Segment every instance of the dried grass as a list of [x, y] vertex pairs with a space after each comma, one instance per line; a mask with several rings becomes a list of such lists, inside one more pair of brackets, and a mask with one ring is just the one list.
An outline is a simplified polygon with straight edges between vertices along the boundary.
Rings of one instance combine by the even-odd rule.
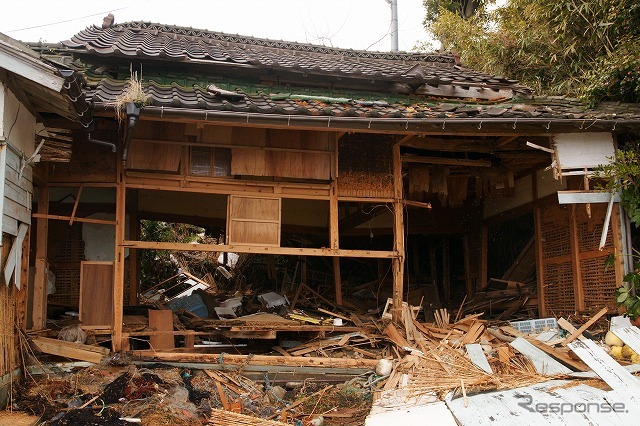
[[146, 104], [148, 97], [144, 92], [144, 88], [142, 82], [142, 77], [138, 78], [138, 74], [131, 69], [130, 72], [130, 76], [127, 80], [127, 84], [124, 90], [116, 97], [114, 101], [109, 103], [108, 105], [114, 107], [119, 124], [125, 117], [126, 115], [126, 104], [133, 103], [142, 108]]

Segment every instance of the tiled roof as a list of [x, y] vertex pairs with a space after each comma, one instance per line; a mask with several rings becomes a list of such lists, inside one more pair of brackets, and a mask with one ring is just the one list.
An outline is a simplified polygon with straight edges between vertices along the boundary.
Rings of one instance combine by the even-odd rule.
[[267, 69], [306, 74], [380, 80], [411, 84], [414, 89], [421, 85], [434, 86], [442, 85], [499, 89], [507, 89], [526, 96], [531, 90], [518, 85], [516, 80], [481, 73], [466, 69], [456, 64], [453, 56], [439, 53], [397, 53], [359, 51], [306, 44], [277, 41], [143, 22], [132, 22], [105, 28], [93, 26], [82, 31], [63, 44], [70, 52], [96, 56], [187, 62], [212, 65], [233, 65], [261, 69]]
[[[144, 86], [149, 105], [168, 108], [178, 108], [247, 113], [370, 118], [478, 118], [493, 119], [497, 118], [514, 119], [523, 118], [558, 119], [611, 120], [640, 119], [640, 105], [603, 104], [597, 109], [587, 109], [579, 100], [561, 97], [549, 97], [532, 99], [521, 101], [507, 101], [488, 103], [457, 102], [446, 99], [418, 99], [414, 97], [401, 97], [387, 98], [381, 93], [379, 99], [370, 94], [366, 99], [361, 98], [330, 96], [319, 96], [273, 91], [269, 93], [260, 91], [246, 93], [239, 90], [232, 93], [214, 86], [209, 88], [198, 86], [188, 88], [176, 84], [162, 85], [152, 81]], [[116, 97], [124, 90], [126, 83], [108, 78], [102, 78], [89, 91], [88, 96], [93, 102], [107, 104], [115, 101]]]

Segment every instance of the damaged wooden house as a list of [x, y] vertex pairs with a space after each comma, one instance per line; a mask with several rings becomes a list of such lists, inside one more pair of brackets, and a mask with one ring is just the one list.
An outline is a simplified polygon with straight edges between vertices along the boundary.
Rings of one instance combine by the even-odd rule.
[[[5, 189], [29, 180], [27, 191], [36, 195], [23, 206], [33, 212], [3, 223], [3, 248], [13, 235], [23, 239], [21, 280], [27, 289], [26, 327], [36, 330], [46, 328], [47, 310], [57, 306], [79, 311], [82, 326], [111, 336], [114, 351], [129, 350], [132, 334], [123, 329], [124, 308], [140, 303], [140, 256], [147, 250], [248, 254], [299, 260], [293, 287], [296, 299], [306, 292], [321, 297], [335, 309], [358, 302], [348, 301], [367, 282], [378, 307], [391, 298], [389, 314], [399, 321], [403, 302], [422, 307], [426, 315], [464, 300], [469, 310], [499, 310], [505, 318], [521, 309], [533, 318], [615, 308], [614, 292], [630, 265], [619, 255], [614, 267], [604, 268], [607, 255], [630, 252], [630, 225], [615, 195], [595, 190], [590, 176], [594, 168], [614, 156], [617, 142], [640, 129], [640, 107], [617, 104], [589, 109], [569, 98], [536, 98], [529, 89], [507, 78], [479, 73], [460, 66], [452, 55], [439, 53], [379, 53], [284, 42], [143, 22], [108, 24], [85, 29], [61, 44], [31, 46], [43, 59], [57, 68], [65, 98], [40, 101], [42, 90], [14, 79], [6, 88], [18, 99], [26, 92], [25, 108], [38, 123], [14, 160], [28, 166], [11, 166], [19, 181], [10, 181], [8, 159]], [[142, 239], [139, 226], [144, 219], [201, 226], [218, 239], [211, 243], [180, 243]], [[324, 265], [324, 279], [314, 280], [310, 265]], [[2, 133], [11, 142], [10, 113]], [[501, 297], [493, 300], [486, 289], [495, 289]], [[268, 329], [252, 332], [274, 337]]]

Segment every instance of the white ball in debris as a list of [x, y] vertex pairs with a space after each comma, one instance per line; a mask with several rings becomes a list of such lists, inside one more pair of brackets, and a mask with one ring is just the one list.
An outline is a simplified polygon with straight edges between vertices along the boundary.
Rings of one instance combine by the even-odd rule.
[[376, 369], [375, 371], [377, 375], [382, 376], [387, 376], [391, 373], [393, 366], [393, 365], [391, 361], [386, 359], [380, 359], [377, 364]]
[[316, 417], [315, 417], [310, 421], [310, 425], [313, 426], [322, 426], [324, 422], [324, 417], [322, 416], [318, 416]]

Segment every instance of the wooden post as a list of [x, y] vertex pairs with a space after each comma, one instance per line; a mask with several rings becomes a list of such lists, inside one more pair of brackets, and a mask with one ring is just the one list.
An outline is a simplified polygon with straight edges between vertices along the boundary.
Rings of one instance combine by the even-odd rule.
[[479, 285], [481, 289], [485, 288], [488, 282], [488, 228], [487, 224], [482, 226], [481, 243], [481, 259], [479, 279]]
[[571, 255], [574, 289], [575, 309], [582, 312], [585, 308], [583, 287], [580, 264], [579, 246], [577, 222], [577, 211], [576, 204], [571, 204], [570, 207], [570, 226], [569, 224], [570, 235]]
[[405, 245], [405, 234], [403, 218], [403, 207], [402, 159], [400, 152], [400, 145], [396, 143], [393, 147], [393, 181], [394, 199], [393, 206], [394, 220], [393, 224], [394, 238], [394, 249], [397, 253], [397, 257], [394, 257], [392, 261], [393, 277], [393, 297], [392, 320], [397, 323], [402, 323], [402, 310], [404, 279]]
[[335, 289], [335, 296], [337, 306], [342, 306], [343, 302], [342, 297], [341, 278], [340, 261], [340, 257], [332, 257], [333, 263], [334, 281]]
[[17, 315], [18, 324], [23, 330], [27, 330], [27, 307], [29, 302], [28, 298], [29, 290], [29, 274], [30, 240], [31, 228], [30, 226], [22, 243], [22, 248], [21, 252], [22, 256], [20, 266], [21, 270], [20, 279], [20, 290], [18, 294]]
[[114, 351], [119, 351], [123, 350], [125, 346], [122, 335], [123, 319], [124, 277], [124, 269], [125, 249], [123, 244], [125, 237], [126, 209], [125, 211], [126, 192], [124, 172], [124, 166], [121, 161], [117, 161], [116, 213], [115, 240], [113, 303], [114, 316], [112, 338], [112, 346]]
[[[333, 249], [339, 249], [339, 217], [338, 202], [337, 185], [335, 181], [331, 184], [330, 193], [330, 247]], [[342, 294], [341, 280], [340, 261], [339, 257], [333, 257], [333, 266], [334, 278], [335, 296], [336, 304], [341, 306], [343, 301]]]
[[[37, 218], [37, 224], [35, 270], [34, 286], [33, 303], [32, 308], [33, 330], [39, 330], [45, 328], [46, 323], [47, 305], [48, 275], [47, 250], [48, 236], [48, 219], [44, 218]], [[38, 213], [44, 214], [48, 214], [49, 206], [49, 188], [45, 186], [41, 186], [39, 191], [38, 202]]]
[[[138, 250], [129, 250], [129, 305], [135, 306], [138, 305], [138, 288], [140, 272], [138, 257]], [[138, 217], [137, 211], [130, 214], [129, 219], [129, 232], [130, 238], [136, 240], [140, 239], [140, 221]]]
[[465, 274], [465, 284], [467, 300], [471, 300], [474, 296], [473, 281], [471, 270], [470, 255], [470, 247], [469, 234], [464, 234], [463, 239], [464, 264]]
[[630, 251], [626, 251], [625, 247], [623, 247], [623, 232], [620, 214], [620, 205], [616, 202], [613, 207], [613, 210], [611, 218], [611, 224], [615, 257], [615, 268], [616, 282], [622, 282], [625, 274], [625, 257], [629, 257]]
[[450, 264], [449, 260], [450, 252], [449, 243], [449, 239], [448, 235], [443, 237], [442, 254], [442, 270], [443, 294], [446, 304], [450, 302], [451, 295]]
[[537, 286], [539, 317], [543, 318], [547, 316], [545, 301], [545, 288], [544, 273], [543, 256], [542, 233], [541, 208], [537, 206], [534, 210], [534, 224], [535, 236], [536, 258], [536, 264]]

